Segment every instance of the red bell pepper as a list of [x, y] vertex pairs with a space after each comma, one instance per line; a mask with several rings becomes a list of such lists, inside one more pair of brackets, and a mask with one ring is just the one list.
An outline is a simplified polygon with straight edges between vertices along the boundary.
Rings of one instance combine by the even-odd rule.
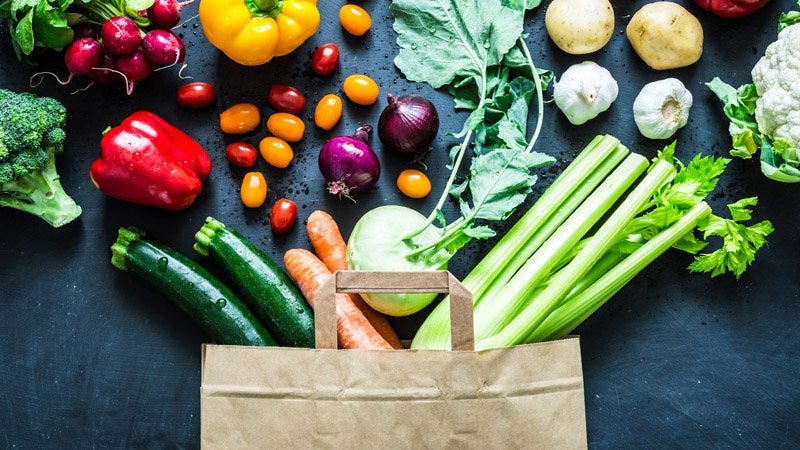
[[201, 191], [203, 183], [211, 171], [211, 160], [202, 147], [188, 135], [151, 112], [139, 111], [131, 115], [118, 126], [107, 131], [101, 141], [101, 157], [93, 162], [90, 168], [90, 179], [105, 194], [115, 198], [143, 205], [178, 211], [190, 206]]
[[704, 9], [714, 13], [721, 17], [728, 18], [739, 18], [751, 14], [762, 7], [770, 1], [768, 0], [695, 0], [696, 3]]

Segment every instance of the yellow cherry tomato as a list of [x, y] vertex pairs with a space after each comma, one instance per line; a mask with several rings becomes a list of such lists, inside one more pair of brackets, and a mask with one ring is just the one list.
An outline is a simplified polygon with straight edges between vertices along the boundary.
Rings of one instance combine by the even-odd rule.
[[378, 86], [374, 80], [367, 76], [359, 74], [354, 74], [345, 79], [343, 87], [344, 92], [348, 99], [353, 102], [360, 105], [370, 105], [376, 102], [379, 94], [379, 90]]
[[260, 207], [265, 201], [267, 196], [268, 186], [267, 182], [263, 174], [259, 172], [247, 172], [243, 179], [240, 191], [240, 196], [243, 203], [246, 207], [253, 208]]
[[230, 107], [221, 113], [220, 118], [220, 128], [223, 133], [234, 134], [243, 134], [252, 131], [258, 127], [261, 119], [259, 109], [255, 105], [247, 103], [241, 103]]
[[277, 168], [285, 168], [290, 164], [293, 159], [293, 152], [291, 147], [285, 140], [272, 136], [263, 138], [259, 145], [260, 153], [267, 163]]
[[321, 99], [316, 106], [314, 116], [315, 125], [324, 130], [331, 130], [339, 121], [342, 115], [342, 102], [340, 97], [334, 94], [328, 94]]
[[371, 19], [368, 13], [360, 6], [352, 4], [346, 4], [339, 10], [339, 19], [344, 29], [350, 34], [357, 36], [362, 36], [371, 28]]
[[402, 171], [398, 177], [397, 182], [398, 189], [405, 195], [411, 198], [419, 199], [428, 195], [431, 190], [431, 184], [429, 178], [421, 171], [413, 169], [407, 169]]
[[271, 115], [268, 119], [266, 125], [270, 133], [288, 142], [297, 142], [301, 140], [305, 130], [305, 126], [302, 120], [298, 117], [289, 113], [278, 112]]

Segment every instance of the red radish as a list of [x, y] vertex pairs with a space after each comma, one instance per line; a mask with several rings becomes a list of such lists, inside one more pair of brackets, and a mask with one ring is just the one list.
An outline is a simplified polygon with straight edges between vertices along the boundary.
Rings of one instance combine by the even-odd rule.
[[[30, 79], [30, 83], [31, 87], [38, 87], [44, 79], [44, 75], [51, 75], [56, 78], [59, 84], [64, 85], [70, 83], [75, 75], [89, 75], [94, 67], [99, 65], [103, 57], [103, 49], [99, 42], [91, 38], [81, 38], [74, 41], [67, 47], [64, 58], [65, 64], [69, 73], [68, 77], [63, 81], [55, 74], [51, 72], [41, 72], [33, 74]], [[38, 81], [34, 81], [36, 77], [42, 77]]]
[[99, 42], [92, 38], [85, 37], [74, 41], [66, 48], [64, 60], [67, 69], [70, 73], [70, 78], [74, 75], [89, 75], [94, 67], [98, 67], [101, 63], [104, 55], [103, 49]]
[[127, 17], [116, 16], [109, 19], [103, 24], [101, 31], [102, 42], [107, 51], [113, 55], [117, 56], [121, 56], [133, 54], [139, 47], [142, 39], [140, 30], [134, 21]]
[[179, 2], [176, 0], [155, 0], [154, 4], [147, 10], [147, 16], [150, 21], [152, 26], [157, 29], [168, 30], [174, 27], [179, 23], [181, 16], [181, 8], [189, 4], [193, 3], [194, 0], [183, 2]]
[[90, 23], [85, 22], [79, 23], [72, 26], [73, 34], [73, 39], [76, 40], [86, 37], [96, 39], [97, 37], [97, 31], [94, 25]]
[[152, 30], [146, 34], [142, 42], [144, 53], [147, 58], [158, 66], [169, 66], [174, 65], [181, 61], [184, 56], [183, 51], [184, 47], [181, 39], [175, 35], [168, 31], [160, 30]]
[[103, 56], [102, 62], [95, 67], [88, 75], [88, 77], [92, 82], [103, 85], [106, 85], [118, 80], [122, 79], [119, 72], [115, 70], [116, 62], [115, 58], [107, 54]]
[[145, 55], [142, 49], [138, 48], [133, 54], [121, 57], [116, 61], [115, 68], [126, 78], [127, 90], [128, 95], [132, 94], [135, 83], [142, 81], [150, 76], [154, 70], [153, 64]]

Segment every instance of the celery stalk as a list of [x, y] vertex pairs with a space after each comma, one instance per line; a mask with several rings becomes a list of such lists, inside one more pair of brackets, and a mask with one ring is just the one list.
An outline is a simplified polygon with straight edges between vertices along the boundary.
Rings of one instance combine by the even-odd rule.
[[[578, 281], [590, 271], [592, 267], [616, 242], [620, 232], [654, 194], [675, 172], [673, 165], [664, 161], [659, 161], [646, 176], [615, 210], [594, 235], [589, 242], [575, 257], [570, 263], [559, 272], [539, 295], [498, 333], [480, 340], [476, 344], [476, 349], [482, 349], [513, 346], [524, 342], [533, 332], [562, 301]], [[534, 274], [527, 273], [524, 266], [515, 276], [512, 283], [518, 278], [525, 280]], [[530, 292], [513, 292], [513, 296], [523, 296], [523, 302]], [[550, 239], [556, 238], [555, 233]]]
[[612, 153], [564, 202], [553, 214], [531, 237], [520, 251], [510, 256], [510, 262], [504, 271], [495, 278], [487, 282], [488, 286], [476, 301], [476, 305], [484, 298], [494, 298], [513, 276], [525, 263], [570, 216], [598, 187], [608, 176], [626, 157], [630, 153], [628, 149], [620, 145]]
[[525, 342], [537, 342], [563, 337], [573, 330], [605, 303], [635, 276], [697, 226], [700, 220], [711, 214], [711, 209], [704, 201], [696, 205], [674, 224], [658, 234], [625, 258], [586, 289], [570, 297], [557, 309], [548, 316], [527, 338]]
[[[498, 278], [509, 279], [536, 249], [540, 244], [528, 252], [528, 245], [535, 234], [554, 214], [559, 212], [568, 198], [578, 189], [584, 192], [583, 198], [577, 196], [573, 210], [593, 189], [584, 189], [587, 178], [596, 186], [606, 176], [598, 177], [594, 175], [598, 172], [609, 173], [628, 152], [613, 136], [596, 136], [586, 147], [509, 231], [461, 282], [473, 293], [474, 302], [478, 303], [489, 286]], [[447, 349], [450, 345], [449, 298], [445, 298], [430, 314], [417, 333], [412, 344], [412, 348], [436, 348]], [[524, 254], [524, 258], [508, 256]]]
[[550, 276], [555, 267], [562, 259], [564, 254], [569, 252], [614, 205], [618, 200], [648, 167], [648, 160], [639, 154], [630, 154], [558, 229], [541, 246], [495, 296], [479, 303], [475, 309], [475, 337], [476, 341], [488, 338], [499, 332], [510, 322], [524, 306], [534, 289]]

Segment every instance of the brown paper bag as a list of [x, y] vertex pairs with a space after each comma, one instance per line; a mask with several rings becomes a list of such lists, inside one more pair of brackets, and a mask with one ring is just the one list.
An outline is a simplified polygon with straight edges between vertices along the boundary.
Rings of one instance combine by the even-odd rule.
[[[201, 402], [201, 444], [211, 448], [586, 448], [586, 438], [583, 384], [578, 338], [570, 338], [552, 342], [473, 352], [472, 297], [449, 272], [401, 273], [338, 272], [319, 290], [315, 307], [317, 349], [250, 347], [207, 345], [203, 347]], [[450, 292], [453, 351], [396, 350], [392, 351], [336, 350], [335, 292]]]

